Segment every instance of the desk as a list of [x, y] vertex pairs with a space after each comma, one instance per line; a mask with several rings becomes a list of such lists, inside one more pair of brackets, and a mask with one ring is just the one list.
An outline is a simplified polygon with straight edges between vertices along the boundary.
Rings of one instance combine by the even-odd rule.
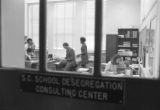
[[61, 63], [54, 60], [51, 61], [50, 60], [47, 64], [47, 69], [52, 70], [57, 70], [57, 65], [59, 65]]
[[[137, 64], [133, 64], [129, 66], [131, 68], [126, 69], [128, 68], [117, 68], [117, 72], [105, 71], [102, 69], [101, 75], [103, 76], [116, 77], [134, 77], [135, 78], [140, 77], [138, 70], [139, 72], [139, 65]], [[102, 63], [101, 66], [101, 68], [104, 68], [105, 65], [108, 65], [106, 63]]]
[[78, 72], [81, 74], [93, 74], [93, 67], [89, 67], [91, 68], [78, 68], [77, 71]]
[[122, 73], [118, 74], [112, 73], [114, 72], [110, 72], [104, 73], [102, 71], [102, 76], [107, 77], [118, 77], [131, 78], [140, 78], [140, 75], [127, 75]]
[[[39, 60], [31, 60], [29, 61], [25, 61], [25, 68], [30, 69], [38, 69], [39, 64]], [[48, 61], [47, 66], [48, 69], [51, 70], [56, 70], [56, 68], [59, 63], [59, 62], [52, 60], [54, 61]]]
[[38, 69], [39, 61], [40, 60], [28, 60], [30, 61], [25, 61], [25, 68], [29, 69], [33, 68], [31, 69]]
[[138, 64], [133, 64], [128, 66], [131, 68], [132, 68], [133, 72], [133, 75], [139, 75], [138, 70], [139, 72], [140, 65]]

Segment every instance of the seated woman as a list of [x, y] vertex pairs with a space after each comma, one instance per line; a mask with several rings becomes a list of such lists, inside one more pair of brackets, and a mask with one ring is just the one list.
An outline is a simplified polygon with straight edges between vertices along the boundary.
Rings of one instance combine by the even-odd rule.
[[27, 52], [25, 55], [25, 60], [31, 60], [32, 56], [32, 50], [33, 49], [29, 48], [28, 47]]
[[53, 61], [53, 55], [52, 54], [48, 54], [48, 61]]
[[119, 69], [123, 69], [123, 71], [126, 67], [126, 65], [125, 65], [121, 56], [117, 54], [116, 54], [111, 58], [111, 62], [110, 60], [106, 65], [104, 72], [103, 71], [102, 75], [115, 75], [119, 73], [120, 73]]

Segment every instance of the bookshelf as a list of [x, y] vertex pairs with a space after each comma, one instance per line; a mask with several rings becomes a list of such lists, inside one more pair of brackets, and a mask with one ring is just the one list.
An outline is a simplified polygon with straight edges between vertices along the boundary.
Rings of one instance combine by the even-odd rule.
[[117, 45], [118, 35], [116, 34], [107, 34], [106, 37], [106, 62], [110, 61], [111, 57], [112, 58], [114, 54], [117, 54]]
[[124, 60], [128, 60], [133, 64], [138, 63], [137, 59], [139, 50], [139, 30], [134, 28], [135, 29], [131, 28], [125, 28], [127, 29], [122, 28], [120, 29], [118, 29], [117, 48], [117, 53], [122, 56]]

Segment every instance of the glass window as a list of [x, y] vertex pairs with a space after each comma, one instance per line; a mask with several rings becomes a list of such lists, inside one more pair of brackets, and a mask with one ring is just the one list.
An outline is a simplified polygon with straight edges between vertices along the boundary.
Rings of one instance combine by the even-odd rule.
[[[7, 0], [2, 0], [1, 3], [1, 11], [2, 17], [1, 15], [2, 23], [1, 27], [2, 49], [2, 66], [4, 67], [17, 68], [37, 69], [38, 65], [38, 57], [37, 57], [39, 53], [38, 54], [39, 41], [38, 36], [39, 38], [39, 29], [38, 31], [39, 25], [39, 2], [38, 0], [34, 1], [28, 0], [11, 0], [13, 1]], [[27, 40], [30, 39], [29, 41]], [[29, 43], [26, 42], [28, 41]]]
[[155, 1], [156, 0], [151, 0], [146, 2], [145, 0], [113, 0], [105, 0], [103, 6], [104, 13], [103, 14], [103, 32], [101, 64], [101, 76], [118, 77], [141, 78], [147, 78], [154, 79], [159, 77], [159, 28], [157, 25], [157, 17], [158, 13], [159, 12], [153, 11], [158, 9], [158, 5], [154, 5]]
[[[103, 0], [103, 34], [102, 39], [101, 66], [101, 75], [112, 77], [149, 78], [153, 79], [159, 77], [159, 23], [159, 17], [158, 12], [159, 6], [156, 0], [147, 1], [143, 0]], [[49, 71], [59, 71], [72, 72], [74, 73], [91, 75], [93, 74], [94, 62], [95, 28], [95, 0], [47, 0], [47, 47], [46, 57], [47, 69]], [[38, 69], [39, 61], [39, 0], [25, 0], [20, 2], [19, 0], [14, 1], [2, 0], [1, 3], [1, 15], [2, 55], [2, 66], [5, 67], [19, 68], [34, 69]]]
[[25, 16], [24, 18], [26, 22], [25, 23], [25, 45], [24, 43], [25, 47], [25, 68], [28, 69], [38, 69], [39, 63], [39, 0], [25, 0], [24, 7], [25, 5]]
[[[88, 0], [58, 1], [52, 1], [48, 0], [47, 7], [48, 11], [47, 12], [48, 16], [47, 17], [47, 49], [48, 53], [47, 68], [50, 71], [67, 71], [81, 74], [85, 74], [92, 75], [93, 71], [94, 57], [94, 29], [95, 15], [94, 17], [95, 9], [94, 11], [95, 5], [95, 1], [93, 0]], [[79, 42], [81, 37], [83, 43]]]

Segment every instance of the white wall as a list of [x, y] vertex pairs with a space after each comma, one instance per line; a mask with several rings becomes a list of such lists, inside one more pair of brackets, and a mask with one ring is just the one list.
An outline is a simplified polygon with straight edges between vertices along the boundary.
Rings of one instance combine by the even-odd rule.
[[[159, 68], [160, 56], [159, 52], [160, 54], [159, 46], [160, 48], [160, 36], [159, 38], [160, 34], [160, 0], [153, 0], [144, 2], [144, 0], [142, 0], [141, 3], [141, 20], [140, 33], [146, 26], [149, 30], [150, 28], [150, 24], [153, 20], [154, 19], [156, 20], [156, 24], [158, 24], [154, 27], [156, 27], [155, 32], [155, 36], [153, 37], [155, 37], [154, 41], [155, 39], [154, 43], [155, 41], [155, 47], [154, 45], [155, 50], [153, 54], [154, 56], [154, 69], [153, 74], [149, 74], [150, 77], [158, 78], [159, 76]], [[149, 69], [149, 64], [151, 62], [146, 63], [146, 69]], [[139, 36], [144, 40], [146, 39], [146, 36]], [[148, 58], [145, 59], [148, 60]]]
[[158, 0], [141, 0], [141, 14], [140, 19], [141, 17], [141, 24], [143, 20], [144, 22], [144, 20], [149, 12], [150, 10], [151, 12], [151, 8], [152, 10], [154, 3]]
[[120, 28], [133, 28], [131, 27], [139, 28], [140, 18], [140, 0], [107, 0], [105, 13], [106, 15], [106, 33], [108, 34], [112, 34], [117, 33], [117, 29]]
[[1, 4], [2, 22], [2, 66], [7, 67], [17, 67], [24, 68], [24, 0], [1, 0]]
[[118, 32], [118, 28], [139, 28], [140, 22], [140, 0], [104, 0], [105, 2], [104, 1], [103, 23], [103, 44], [102, 49], [105, 50], [106, 41], [105, 36], [106, 38], [106, 34], [117, 34]]
[[[74, 49], [76, 54], [79, 54], [81, 50], [79, 49], [81, 48], [80, 39], [81, 36], [85, 36], [83, 31], [85, 30], [81, 28], [85, 27], [84, 26], [84, 22], [83, 18], [85, 15], [84, 11], [86, 3], [81, 0], [76, 0], [74, 16], [73, 20], [73, 24], [71, 24], [73, 27], [73, 33], [72, 42], [73, 40], [72, 44], [70, 44]], [[55, 48], [53, 43], [54, 37], [52, 36], [54, 36], [52, 32], [53, 30], [53, 24], [50, 22], [52, 22], [54, 17], [53, 16], [53, 15], [49, 13], [53, 13], [52, 7], [53, 9], [53, 5], [50, 1], [50, 3], [48, 3], [48, 9], [47, 14], [48, 12], [47, 21], [47, 38], [48, 44], [47, 42], [48, 48], [49, 53], [52, 53], [59, 56], [60, 57], [65, 57], [65, 48], [64, 50], [62, 45], [62, 47], [57, 49], [58, 48]], [[88, 48], [88, 52], [94, 52], [94, 36], [91, 36], [86, 38], [86, 43]]]

